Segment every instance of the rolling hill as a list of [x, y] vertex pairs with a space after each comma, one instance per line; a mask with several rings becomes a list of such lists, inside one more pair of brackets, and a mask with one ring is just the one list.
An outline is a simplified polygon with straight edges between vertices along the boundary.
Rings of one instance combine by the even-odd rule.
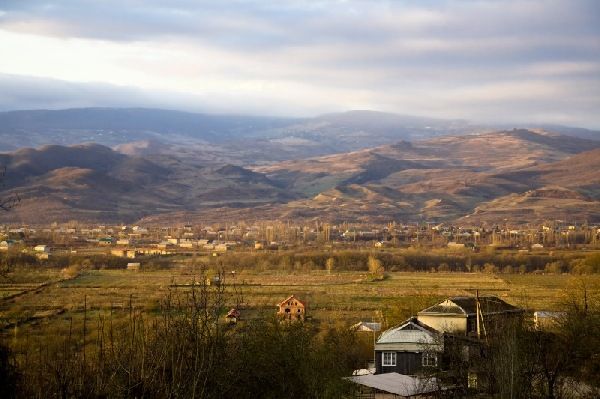
[[[255, 168], [273, 180], [309, 197], [288, 203], [281, 210], [282, 217], [297, 217], [326, 215], [339, 220], [460, 220], [464, 222], [488, 222], [506, 218], [511, 212], [523, 223], [551, 218], [565, 218], [562, 209], [581, 209], [569, 214], [571, 218], [600, 220], [597, 163], [599, 142], [525, 130], [512, 130], [479, 135], [470, 135], [438, 138], [414, 143], [403, 143], [350, 153], [297, 161], [291, 161]], [[507, 207], [506, 202], [513, 204], [515, 196], [527, 196], [528, 200], [520, 206]], [[548, 207], [546, 202], [559, 200], [561, 205]], [[495, 205], [503, 212], [494, 214]]]
[[[29, 223], [71, 220], [114, 222], [129, 222], [141, 219], [158, 223], [171, 223], [175, 221], [242, 219], [304, 219], [380, 221], [454, 220], [468, 224], [490, 223], [510, 217], [517, 222], [526, 223], [549, 219], [600, 220], [599, 141], [564, 136], [541, 130], [513, 129], [487, 133], [432, 137], [411, 142], [403, 140], [371, 148], [307, 158], [265, 163], [265, 157], [256, 159], [242, 166], [216, 151], [208, 144], [198, 147], [149, 141], [121, 144], [114, 149], [99, 144], [47, 145], [37, 148], [24, 148], [0, 155], [0, 163], [8, 168], [2, 195], [18, 194], [22, 199], [20, 206], [9, 214], [0, 214], [0, 221], [17, 221]], [[380, 124], [359, 112], [358, 118], [365, 128], [386, 129], [395, 117], [383, 118]], [[340, 124], [338, 115], [327, 116]], [[247, 148], [246, 156], [259, 149]]]
[[107, 147], [96, 144], [66, 146], [49, 145], [36, 149], [27, 148], [6, 154], [0, 154], [0, 163], [6, 166], [7, 173], [1, 195], [8, 196], [16, 194], [21, 198], [21, 203], [9, 213], [0, 213], [0, 221], [10, 221], [28, 223], [47, 223], [55, 221], [75, 220], [101, 222], [131, 222], [148, 215], [215, 206], [244, 206], [288, 200], [290, 195], [272, 183], [263, 175], [237, 166], [227, 165], [218, 167], [182, 165], [173, 159], [171, 165], [161, 165], [143, 158], [121, 154]]

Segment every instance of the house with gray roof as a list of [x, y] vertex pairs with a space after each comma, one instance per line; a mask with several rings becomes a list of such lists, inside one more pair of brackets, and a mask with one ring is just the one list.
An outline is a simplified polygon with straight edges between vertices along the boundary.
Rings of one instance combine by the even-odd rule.
[[480, 323], [480, 333], [486, 334], [497, 327], [498, 322], [504, 322], [515, 316], [520, 317], [524, 310], [509, 304], [496, 296], [488, 296], [472, 297], [462, 296], [449, 298], [417, 313], [417, 319], [422, 323], [440, 332], [449, 333], [456, 335], [477, 336], [477, 308], [479, 305]]
[[522, 316], [523, 310], [507, 303], [499, 298], [492, 296], [482, 296], [480, 297], [452, 297], [418, 312], [416, 317], [412, 317], [396, 327], [386, 330], [380, 335], [375, 344], [375, 362], [376, 374], [395, 372], [400, 374], [411, 375], [416, 375], [434, 368], [443, 367], [442, 360], [447, 344], [458, 345], [465, 348], [465, 356], [469, 356], [468, 346], [477, 346], [478, 338], [482, 338], [487, 334], [491, 334], [513, 318]]
[[409, 375], [413, 375], [420, 369], [430, 367], [436, 367], [438, 364], [438, 356], [443, 350], [442, 334], [412, 317], [404, 322], [399, 326], [389, 329], [382, 333], [375, 345], [375, 364], [376, 374], [395, 372], [400, 374]]

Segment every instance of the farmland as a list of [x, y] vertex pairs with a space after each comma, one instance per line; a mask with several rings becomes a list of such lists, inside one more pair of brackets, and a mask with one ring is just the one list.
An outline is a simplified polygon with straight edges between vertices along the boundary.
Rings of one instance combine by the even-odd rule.
[[[273, 314], [277, 303], [292, 293], [308, 303], [308, 314], [314, 323], [326, 326], [350, 325], [361, 320], [382, 322], [386, 326], [393, 326], [427, 306], [446, 297], [461, 295], [474, 295], [477, 289], [482, 294], [496, 294], [510, 303], [532, 310], [558, 310], [568, 290], [585, 282], [591, 295], [600, 294], [600, 275], [580, 277], [563, 274], [521, 274], [388, 272], [383, 280], [369, 281], [365, 271], [347, 271], [327, 273], [323, 270], [302, 271], [248, 270], [237, 271], [234, 275], [225, 269], [224, 283], [227, 301], [223, 309], [240, 304], [243, 319], [267, 318]], [[192, 281], [201, 281], [200, 272], [187, 264], [166, 269], [136, 271], [118, 270], [84, 270], [68, 276], [63, 272], [50, 269], [38, 270], [29, 269], [14, 271], [1, 287], [0, 318], [4, 332], [14, 339], [55, 331], [62, 331], [81, 321], [84, 314], [92, 321], [111, 313], [116, 319], [133, 309], [149, 315], [158, 313], [162, 300], [170, 292], [188, 290]], [[206, 276], [215, 275], [215, 270], [203, 270]]]
[[[66, 396], [139, 397], [166, 397], [180, 391], [182, 397], [193, 397], [196, 385], [212, 391], [205, 397], [244, 397], [262, 395], [266, 386], [278, 393], [282, 388], [269, 385], [273, 381], [287, 381], [289, 368], [304, 367], [291, 385], [302, 393], [284, 397], [321, 397], [316, 392], [326, 385], [336, 398], [352, 390], [342, 378], [372, 361], [374, 337], [369, 333], [353, 333], [347, 327], [361, 321], [381, 322], [384, 329], [394, 326], [419, 311], [447, 297], [462, 295], [497, 295], [509, 303], [531, 310], [561, 310], [574, 308], [565, 305], [574, 298], [580, 303], [583, 291], [594, 310], [600, 293], [600, 274], [587, 275], [554, 273], [531, 267], [541, 255], [531, 255], [532, 260], [514, 253], [500, 253], [494, 260], [512, 262], [517, 255], [527, 273], [519, 274], [506, 272], [516, 268], [485, 263], [474, 272], [440, 270], [457, 267], [461, 255], [452, 253], [423, 253], [423, 271], [397, 271], [399, 267], [416, 267], [419, 257], [409, 251], [376, 252], [372, 251], [338, 252], [333, 251], [256, 253], [236, 251], [218, 256], [172, 256], [147, 259], [139, 270], [129, 270], [103, 258], [71, 259], [68, 267], [53, 266], [13, 266], [2, 277], [0, 308], [0, 327], [3, 353], [9, 354], [6, 373], [14, 381], [11, 390], [31, 397], [45, 397], [50, 392]], [[281, 323], [274, 320], [276, 305], [292, 294], [307, 304], [307, 323]], [[576, 322], [589, 323], [581, 331], [589, 331], [590, 353], [595, 353], [595, 312]], [[581, 264], [572, 251], [552, 254], [550, 260]], [[228, 324], [224, 316], [232, 306], [241, 312], [236, 324]], [[595, 379], [584, 367], [573, 371], [586, 381]], [[471, 256], [472, 268], [489, 255]], [[230, 385], [232, 375], [244, 383]], [[596, 255], [586, 255], [585, 262], [596, 259]], [[567, 338], [556, 345], [577, 341]], [[240, 392], [232, 393], [230, 386], [239, 387]], [[264, 367], [283, 362], [282, 367]], [[247, 370], [265, 370], [260, 375]], [[434, 260], [446, 260], [434, 267]]]

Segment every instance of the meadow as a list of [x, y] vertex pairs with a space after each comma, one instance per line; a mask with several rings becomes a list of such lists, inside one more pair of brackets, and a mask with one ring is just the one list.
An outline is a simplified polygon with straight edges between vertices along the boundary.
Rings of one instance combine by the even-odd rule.
[[[227, 295], [222, 311], [223, 315], [232, 307], [238, 307], [242, 314], [241, 319], [269, 318], [275, 313], [277, 304], [292, 293], [308, 304], [308, 317], [318, 326], [343, 327], [362, 321], [380, 321], [385, 328], [399, 323], [422, 309], [447, 297], [474, 295], [477, 289], [481, 295], [497, 295], [509, 303], [531, 310], [559, 310], [571, 291], [585, 285], [590, 295], [600, 295], [600, 275], [576, 276], [565, 274], [506, 274], [447, 272], [387, 272], [382, 280], [370, 280], [366, 271], [341, 271], [311, 270], [307, 271], [253, 270], [236, 270], [235, 275], [225, 267], [223, 271], [223, 282]], [[81, 324], [84, 316], [89, 324], [110, 317], [116, 321], [134, 311], [150, 315], [158, 314], [163, 300], [171, 293], [189, 290], [190, 285], [216, 275], [216, 270], [176, 263], [166, 269], [131, 271], [119, 269], [81, 270], [71, 274], [55, 269], [19, 269], [14, 271], [0, 287], [0, 327], [5, 335], [17, 342], [37, 335], [60, 334]]]

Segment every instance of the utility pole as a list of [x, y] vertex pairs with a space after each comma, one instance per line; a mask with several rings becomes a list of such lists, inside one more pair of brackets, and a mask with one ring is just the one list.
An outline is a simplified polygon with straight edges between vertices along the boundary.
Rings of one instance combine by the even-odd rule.
[[481, 332], [480, 329], [480, 309], [479, 294], [479, 290], [476, 290], [476, 324], [477, 334], [477, 338], [480, 339]]

